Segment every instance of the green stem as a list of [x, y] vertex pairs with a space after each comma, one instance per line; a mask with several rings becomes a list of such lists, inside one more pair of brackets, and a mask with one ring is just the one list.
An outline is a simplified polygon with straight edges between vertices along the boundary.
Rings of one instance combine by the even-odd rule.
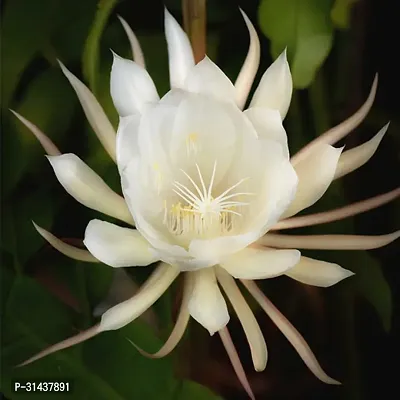
[[184, 28], [190, 39], [192, 46], [195, 62], [197, 63], [205, 57], [206, 51], [206, 0], [182, 0], [182, 4], [184, 24]]

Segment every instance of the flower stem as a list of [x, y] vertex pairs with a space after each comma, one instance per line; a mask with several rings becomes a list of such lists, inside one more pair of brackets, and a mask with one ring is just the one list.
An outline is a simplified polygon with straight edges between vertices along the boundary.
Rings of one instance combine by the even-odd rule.
[[182, 0], [183, 17], [185, 30], [188, 35], [191, 42], [195, 61], [197, 63], [205, 57], [206, 51], [206, 0]]

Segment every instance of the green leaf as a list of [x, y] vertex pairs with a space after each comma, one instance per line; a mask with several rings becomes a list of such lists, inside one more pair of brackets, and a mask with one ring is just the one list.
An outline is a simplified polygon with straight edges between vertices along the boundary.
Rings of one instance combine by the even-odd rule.
[[287, 46], [294, 84], [295, 88], [307, 88], [313, 80], [316, 73], [330, 52], [333, 39], [333, 28], [330, 20], [331, 0], [263, 0], [260, 5], [259, 12], [259, 20], [260, 26], [265, 35], [271, 40], [271, 53], [275, 59]]
[[97, 73], [99, 54], [101, 36], [111, 13], [119, 0], [100, 0], [98, 4], [98, 9], [96, 14], [89, 34], [86, 41], [83, 57], [83, 72], [85, 77], [89, 83], [89, 86], [95, 95], [97, 92]]
[[358, 0], [335, 0], [334, 4], [331, 11], [331, 18], [336, 27], [344, 30], [349, 28], [350, 24], [351, 12], [353, 7]]
[[179, 393], [175, 398], [177, 400], [222, 400], [222, 398], [213, 393], [211, 390], [195, 382], [191, 381], [183, 381]]
[[[61, 141], [62, 135], [66, 133], [71, 122], [77, 101], [67, 81], [58, 68], [50, 68], [33, 80], [24, 93], [22, 101], [18, 105], [15, 110], [36, 125], [57, 144]], [[12, 113], [8, 111], [3, 132], [2, 160], [3, 188], [5, 194], [14, 188], [28, 167], [32, 168], [34, 162], [41, 161], [40, 168], [47, 163], [44, 156], [44, 151], [34, 136]]]

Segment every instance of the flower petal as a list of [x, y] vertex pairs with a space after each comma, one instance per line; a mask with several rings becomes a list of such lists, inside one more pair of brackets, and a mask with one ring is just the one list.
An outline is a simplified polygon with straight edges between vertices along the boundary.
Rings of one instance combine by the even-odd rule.
[[109, 266], [116, 267], [145, 266], [150, 264], [158, 260], [154, 255], [146, 239], [136, 230], [125, 228], [103, 221], [94, 219], [90, 221], [86, 229], [84, 243], [90, 252], [98, 259]]
[[342, 149], [338, 149], [328, 145], [320, 145], [314, 149], [312, 153], [307, 158], [296, 164], [295, 168], [299, 181], [295, 198], [283, 215], [281, 219], [289, 217], [316, 203], [323, 195], [333, 180]]
[[231, 276], [221, 268], [217, 268], [216, 271], [218, 281], [221, 285], [233, 307], [241, 323], [250, 347], [254, 367], [256, 371], [263, 371], [266, 367], [268, 355], [267, 352], [267, 347], [261, 330], [253, 313], [235, 282]]
[[362, 250], [373, 249], [385, 246], [400, 237], [400, 230], [389, 234], [373, 236], [351, 235], [285, 235], [268, 233], [262, 238], [257, 241], [257, 243], [268, 247], [308, 249], [329, 250]]
[[165, 8], [165, 31], [168, 48], [169, 64], [170, 84], [171, 88], [184, 88], [184, 83], [189, 71], [195, 64], [191, 45], [189, 39], [184, 31], [170, 13]]
[[52, 246], [61, 253], [73, 259], [86, 262], [99, 262], [99, 260], [97, 259], [88, 251], [68, 244], [59, 239], [51, 233], [47, 231], [39, 226], [34, 222], [33, 223], [34, 227], [43, 238]]
[[120, 116], [126, 116], [138, 113], [142, 113], [146, 104], [158, 102], [159, 98], [156, 88], [149, 74], [144, 68], [132, 61], [123, 58], [113, 53], [114, 59], [111, 72], [110, 83], [110, 89], [112, 98], [115, 106]]
[[147, 281], [142, 287], [140, 291], [130, 299], [123, 302], [110, 309], [104, 313], [101, 320], [99, 329], [100, 331], [115, 330], [123, 327], [131, 322], [142, 314], [157, 301], [168, 288], [179, 274], [179, 270], [173, 266], [163, 263], [153, 272], [153, 273]]
[[341, 267], [337, 264], [322, 261], [302, 256], [296, 265], [285, 274], [289, 277], [305, 284], [322, 287], [328, 287], [334, 285], [344, 279], [353, 275], [354, 273]]
[[123, 197], [112, 191], [100, 177], [80, 159], [74, 154], [69, 153], [58, 156], [49, 156], [48, 158], [53, 168], [57, 178], [66, 191], [79, 202], [87, 207], [111, 216], [133, 225], [133, 220]]
[[137, 156], [138, 152], [138, 133], [141, 116], [137, 114], [124, 117], [120, 117], [119, 126], [118, 126], [116, 142], [116, 151], [117, 165], [120, 172], [124, 169], [133, 158]]
[[283, 274], [297, 264], [300, 258], [300, 252], [297, 250], [282, 250], [268, 249], [261, 246], [249, 247], [231, 256], [220, 264], [226, 271], [234, 277], [240, 279], [264, 279], [279, 276]]
[[61, 153], [54, 143], [52, 142], [50, 138], [45, 135], [38, 127], [28, 120], [26, 119], [18, 113], [10, 109], [11, 112], [30, 130], [34, 135], [40, 143], [48, 155], [54, 156], [61, 155]]
[[293, 88], [291, 75], [286, 55], [286, 49], [266, 71], [262, 77], [260, 82], [253, 96], [250, 107], [264, 107], [278, 110], [280, 113], [283, 120], [287, 113], [290, 103]]
[[254, 107], [247, 109], [244, 113], [251, 122], [256, 130], [259, 137], [260, 138], [273, 140], [281, 144], [283, 152], [285, 157], [289, 158], [289, 153], [287, 135], [285, 130], [282, 124], [282, 120], [279, 111], [266, 108], [262, 107]]
[[249, 49], [246, 58], [237, 78], [235, 82], [236, 96], [236, 104], [241, 110], [244, 107], [256, 74], [258, 69], [260, 58], [260, 44], [256, 30], [250, 20], [244, 12], [240, 8], [240, 11], [244, 19], [249, 32], [250, 40]]
[[366, 163], [375, 153], [389, 126], [389, 122], [370, 140], [367, 142], [350, 150], [344, 152], [340, 157], [335, 174], [334, 179], [337, 179], [357, 169]]
[[136, 348], [141, 354], [145, 356], [153, 359], [165, 357], [167, 355], [176, 347], [183, 336], [189, 321], [190, 317], [188, 307], [188, 303], [190, 295], [192, 289], [191, 284], [191, 274], [186, 274], [185, 278], [186, 280], [184, 286], [183, 296], [177, 320], [171, 333], [169, 337], [163, 346], [157, 352], [152, 354], [147, 352], [143, 350], [135, 344], [128, 339]]
[[60, 62], [59, 63], [62, 71], [69, 81], [76, 93], [89, 123], [107, 152], [114, 161], [116, 160], [115, 151], [115, 131], [104, 111], [94, 96], [89, 89]]
[[128, 37], [131, 46], [133, 59], [135, 63], [144, 68], [146, 68], [145, 65], [145, 61], [143, 53], [139, 42], [136, 36], [132, 30], [129, 25], [121, 16], [117, 15], [117, 16], [120, 21], [125, 32]]
[[333, 379], [326, 374], [321, 367], [312, 351], [307, 343], [301, 335], [291, 323], [286, 318], [271, 302], [261, 291], [254, 282], [243, 280], [242, 282], [278, 328], [292, 345], [307, 366], [314, 375], [324, 383], [330, 384], [341, 385], [338, 381]]
[[235, 88], [232, 83], [219, 67], [206, 56], [205, 58], [193, 67], [189, 72], [185, 81], [185, 89], [190, 92], [195, 93], [199, 93], [212, 96], [220, 100], [234, 101], [235, 95]]
[[226, 326], [229, 320], [229, 315], [226, 303], [217, 284], [214, 268], [207, 268], [189, 273], [193, 275], [193, 290], [190, 296], [188, 307], [192, 317], [209, 331], [211, 335]]

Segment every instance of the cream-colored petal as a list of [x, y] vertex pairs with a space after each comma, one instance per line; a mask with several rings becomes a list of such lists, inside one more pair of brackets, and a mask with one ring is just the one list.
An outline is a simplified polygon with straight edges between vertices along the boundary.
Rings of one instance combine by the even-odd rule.
[[351, 116], [347, 119], [319, 136], [304, 147], [290, 159], [293, 165], [295, 165], [299, 162], [308, 157], [311, 152], [314, 151], [315, 147], [321, 144], [334, 144], [355, 129], [365, 118], [372, 106], [376, 93], [378, 81], [378, 76], [376, 74], [368, 97], [364, 104]]
[[130, 299], [123, 302], [110, 309], [104, 313], [101, 320], [99, 329], [100, 331], [115, 330], [120, 328], [128, 324], [142, 314], [157, 301], [168, 288], [179, 274], [179, 270], [173, 266], [163, 263], [153, 272], [153, 273], [148, 280], [149, 282], [143, 286], [139, 292]]
[[328, 287], [333, 285], [348, 277], [354, 275], [354, 273], [341, 267], [337, 264], [322, 261], [302, 256], [297, 264], [286, 273], [289, 277], [305, 284], [322, 287]]
[[362, 250], [373, 249], [385, 246], [400, 237], [400, 230], [389, 234], [374, 236], [350, 235], [285, 235], [268, 233], [256, 242], [267, 247], [308, 249], [329, 250]]
[[250, 41], [248, 52], [238, 76], [235, 82], [236, 96], [236, 103], [239, 108], [243, 109], [252, 86], [256, 74], [258, 69], [260, 58], [260, 42], [256, 31], [250, 20], [244, 12], [240, 8], [240, 11], [245, 21], [248, 31], [249, 31]]
[[333, 379], [326, 374], [321, 367], [309, 346], [302, 336], [296, 329], [276, 307], [271, 302], [261, 291], [254, 282], [243, 280], [242, 282], [267, 314], [295, 349], [306, 365], [314, 375], [324, 383], [339, 385], [338, 381]]
[[157, 102], [159, 98], [155, 85], [147, 71], [142, 67], [134, 62], [123, 58], [113, 53], [114, 59], [111, 71], [110, 84], [110, 91], [115, 106], [120, 116], [124, 117], [130, 115], [143, 112], [146, 105]]
[[333, 180], [342, 149], [338, 149], [328, 145], [319, 145], [307, 158], [296, 164], [295, 169], [297, 175], [299, 179], [296, 195], [293, 201], [283, 215], [281, 219], [289, 217], [316, 203], [323, 195]]
[[60, 62], [59, 63], [63, 72], [75, 91], [81, 104], [89, 123], [107, 152], [114, 161], [116, 160], [115, 149], [115, 131], [104, 111], [94, 96], [88, 88], [75, 76]]
[[85, 232], [84, 244], [93, 255], [98, 259], [109, 266], [117, 267], [145, 266], [159, 260], [154, 255], [147, 240], [136, 230], [125, 228], [103, 221], [94, 219], [90, 221]]
[[164, 357], [174, 350], [180, 341], [183, 336], [189, 321], [190, 317], [188, 308], [188, 304], [192, 288], [191, 275], [186, 273], [182, 300], [177, 320], [171, 333], [164, 345], [155, 353], [149, 353], [145, 351], [128, 339], [137, 350], [143, 355], [147, 357], [155, 359]]
[[61, 253], [73, 259], [86, 262], [99, 262], [99, 260], [97, 259], [88, 251], [68, 244], [59, 239], [51, 233], [42, 228], [33, 222], [34, 227], [43, 238], [52, 246]]
[[190, 92], [194, 93], [198, 93], [211, 96], [220, 100], [233, 101], [235, 97], [235, 88], [232, 83], [222, 70], [205, 55], [205, 58], [193, 67], [189, 72], [185, 81], [185, 89]]
[[234, 345], [228, 330], [226, 327], [218, 331], [221, 338], [222, 342], [230, 360], [238, 379], [247, 393], [251, 400], [255, 400], [255, 397], [253, 393], [240, 359], [240, 358]]
[[300, 252], [297, 250], [278, 250], [265, 248], [262, 246], [256, 246], [254, 247], [249, 247], [234, 254], [220, 263], [221, 267], [234, 277], [240, 279], [264, 279], [279, 276], [285, 273], [298, 263], [300, 258]]
[[191, 45], [189, 39], [186, 34], [177, 22], [165, 8], [165, 32], [168, 48], [169, 64], [170, 84], [171, 88], [184, 88], [184, 83], [189, 71], [195, 64]]
[[138, 153], [138, 133], [141, 116], [137, 114], [124, 117], [120, 117], [119, 126], [118, 126], [116, 142], [116, 150], [117, 164], [119, 171], [122, 171], [134, 157], [137, 157]]
[[140, 44], [136, 36], [132, 30], [129, 25], [121, 16], [117, 15], [118, 19], [119, 19], [124, 30], [129, 40], [131, 47], [133, 59], [135, 63], [144, 68], [146, 68], [145, 65], [145, 61], [142, 49], [141, 48]]
[[233, 307], [243, 328], [250, 347], [254, 367], [256, 371], [263, 371], [266, 367], [268, 355], [267, 351], [267, 347], [261, 330], [254, 315], [232, 277], [227, 272], [217, 266], [216, 271], [218, 281], [222, 287]]
[[286, 55], [286, 49], [266, 71], [262, 77], [260, 82], [253, 96], [250, 107], [264, 107], [278, 110], [280, 113], [283, 120], [287, 113], [290, 103], [293, 88], [290, 70]]
[[205, 268], [190, 273], [193, 277], [193, 289], [189, 301], [188, 307], [191, 316], [205, 328], [209, 331], [210, 335], [212, 335], [227, 325], [229, 319], [229, 315], [226, 303], [218, 286], [215, 274], [214, 268]]
[[87, 207], [124, 221], [133, 225], [133, 220], [123, 197], [111, 190], [107, 185], [96, 173], [74, 154], [69, 153], [58, 156], [49, 156], [48, 158], [57, 178], [66, 191], [79, 202]]
[[260, 107], [254, 107], [247, 109], [244, 113], [250, 121], [256, 130], [259, 137], [260, 138], [273, 140], [281, 144], [283, 152], [285, 157], [289, 158], [289, 153], [287, 135], [285, 130], [282, 124], [282, 120], [279, 111], [271, 109]]
[[300, 227], [316, 225], [339, 220], [365, 212], [374, 209], [392, 201], [400, 197], [400, 187], [389, 192], [361, 201], [342, 207], [328, 211], [291, 218], [279, 222], [270, 230], [278, 230], [291, 229]]
[[367, 142], [350, 150], [344, 152], [340, 157], [335, 174], [334, 179], [337, 179], [357, 169], [366, 163], [374, 155], [389, 126], [389, 122], [370, 140]]
[[61, 155], [60, 151], [47, 135], [44, 134], [38, 127], [15, 111], [10, 109], [11, 112], [30, 130], [34, 135], [40, 143], [48, 155], [54, 156]]

